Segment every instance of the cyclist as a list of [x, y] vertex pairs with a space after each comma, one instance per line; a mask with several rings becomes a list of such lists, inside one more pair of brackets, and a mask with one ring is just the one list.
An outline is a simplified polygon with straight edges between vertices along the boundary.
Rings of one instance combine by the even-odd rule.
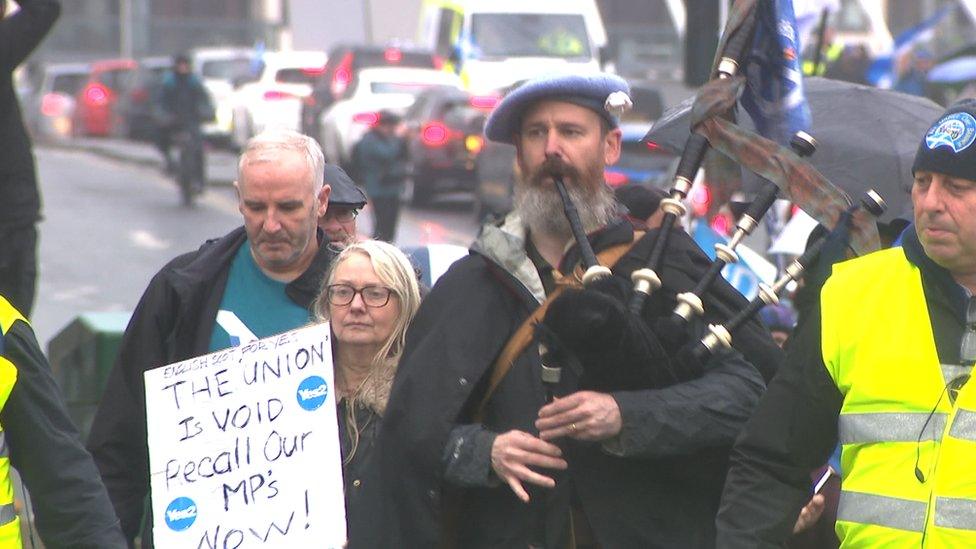
[[155, 103], [159, 114], [158, 146], [165, 160], [167, 173], [173, 174], [177, 172], [177, 166], [169, 150], [174, 136], [183, 133], [190, 142], [195, 152], [194, 173], [192, 180], [202, 184], [203, 180], [203, 153], [201, 124], [214, 118], [214, 108], [209, 95], [198, 76], [193, 73], [190, 59], [185, 53], [174, 56], [172, 72], [165, 77], [159, 90], [159, 96]]

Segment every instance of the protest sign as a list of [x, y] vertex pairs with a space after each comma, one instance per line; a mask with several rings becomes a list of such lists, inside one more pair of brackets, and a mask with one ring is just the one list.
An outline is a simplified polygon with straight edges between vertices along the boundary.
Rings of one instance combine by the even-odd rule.
[[341, 547], [346, 540], [344, 504], [329, 324], [322, 323], [145, 372], [148, 439], [150, 458], [154, 545], [167, 548], [226, 549], [269, 547]]

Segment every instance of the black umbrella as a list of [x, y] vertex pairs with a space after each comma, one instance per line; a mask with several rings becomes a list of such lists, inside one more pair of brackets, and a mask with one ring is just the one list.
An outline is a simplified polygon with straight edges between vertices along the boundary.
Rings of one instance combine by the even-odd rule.
[[[856, 199], [869, 189], [876, 189], [885, 199], [890, 207], [880, 220], [885, 223], [899, 217], [910, 219], [910, 189], [912, 182], [911, 168], [915, 153], [923, 135], [944, 109], [928, 99], [862, 85], [816, 77], [808, 77], [804, 79], [806, 97], [810, 106], [813, 122], [810, 133], [818, 142], [817, 152], [808, 159], [826, 178]], [[688, 136], [693, 96], [665, 112], [644, 138], [672, 152], [680, 153]], [[740, 108], [740, 124], [749, 129], [754, 129], [751, 118]]]

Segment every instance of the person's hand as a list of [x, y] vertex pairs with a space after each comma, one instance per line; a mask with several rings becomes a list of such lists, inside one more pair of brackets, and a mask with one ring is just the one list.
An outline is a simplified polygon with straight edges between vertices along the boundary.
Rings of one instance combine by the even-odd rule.
[[807, 504], [801, 510], [793, 529], [794, 534], [802, 532], [813, 526], [820, 518], [825, 508], [825, 499], [823, 494], [815, 494]]
[[517, 497], [524, 502], [528, 502], [530, 498], [522, 483], [526, 482], [548, 488], [555, 487], [555, 482], [552, 478], [533, 471], [530, 466], [561, 470], [567, 469], [567, 462], [561, 457], [562, 453], [557, 446], [541, 440], [530, 434], [522, 431], [514, 430], [496, 436], [491, 449], [491, 466], [497, 476], [510, 487]]
[[578, 440], [591, 441], [601, 441], [617, 435], [622, 429], [622, 420], [618, 404], [611, 395], [589, 391], [580, 391], [556, 400], [540, 409], [539, 418], [535, 424], [542, 440], [552, 440], [567, 436]]

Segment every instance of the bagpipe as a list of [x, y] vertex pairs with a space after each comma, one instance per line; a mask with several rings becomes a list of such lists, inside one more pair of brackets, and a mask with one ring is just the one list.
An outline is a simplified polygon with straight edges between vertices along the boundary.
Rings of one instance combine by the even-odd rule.
[[[744, 81], [739, 73], [749, 55], [756, 27], [758, 4], [775, 0], [738, 0], [734, 3], [714, 62], [711, 81], [701, 88], [694, 103], [691, 132], [676, 170], [669, 196], [660, 202], [665, 214], [659, 229], [647, 231], [613, 269], [599, 264], [562, 180], [555, 180], [583, 264], [582, 287], [566, 290], [552, 301], [535, 330], [542, 359], [542, 379], [549, 398], [577, 390], [613, 391], [659, 388], [701, 376], [712, 355], [734, 346], [735, 335], [752, 322], [763, 305], [778, 302], [778, 294], [816, 261], [826, 240], [841, 241], [859, 255], [881, 247], [875, 220], [885, 209], [883, 197], [871, 191], [856, 203], [802, 158], [815, 153], [816, 139], [801, 131], [793, 135], [790, 149], [735, 124], [734, 113]], [[670, 256], [677, 253], [669, 244], [676, 233], [675, 225], [686, 213], [685, 201], [709, 148], [718, 151], [763, 178], [761, 189], [740, 219], [728, 244], [716, 244], [716, 258], [703, 269], [700, 257], [696, 269], [669, 268]], [[758, 297], [734, 310], [716, 296], [723, 267], [739, 260], [735, 247], [753, 231], [779, 196], [794, 203], [832, 231], [787, 267], [784, 275], [771, 286], [761, 285]], [[566, 367], [575, 374], [569, 377], [561, 375]]]

